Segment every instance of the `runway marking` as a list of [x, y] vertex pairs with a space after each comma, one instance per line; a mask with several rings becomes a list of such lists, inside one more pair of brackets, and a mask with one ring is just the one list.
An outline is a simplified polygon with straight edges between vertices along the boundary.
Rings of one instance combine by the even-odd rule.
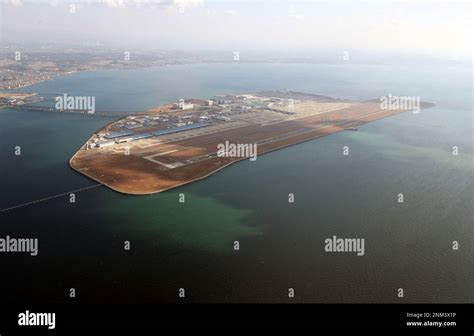
[[34, 204], [49, 200], [74, 193], [87, 190], [90, 189], [100, 186], [102, 186], [102, 184], [96, 184], [94, 185], [77, 189], [59, 194], [32, 201], [6, 208], [0, 210], [0, 212], [4, 212], [12, 210]]
[[161, 156], [172, 153], [178, 151], [178, 149], [174, 149], [176, 150], [171, 150], [161, 153], [151, 155], [146, 157], [146, 158], [150, 157]]
[[177, 161], [173, 163], [164, 163], [154, 159], [154, 158], [158, 156], [162, 156], [168, 154], [179, 151], [177, 148], [176, 150], [172, 150], [165, 152], [151, 155], [143, 157], [145, 159], [150, 161], [161, 165], [170, 169], [173, 169], [184, 165], [184, 164], [178, 161]]

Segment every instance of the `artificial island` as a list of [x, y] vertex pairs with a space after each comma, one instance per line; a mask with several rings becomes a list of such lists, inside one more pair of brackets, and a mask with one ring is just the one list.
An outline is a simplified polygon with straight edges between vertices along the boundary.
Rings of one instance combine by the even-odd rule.
[[70, 166], [80, 173], [118, 192], [139, 195], [157, 193], [205, 178], [231, 164], [249, 158], [245, 155], [231, 155], [230, 151], [220, 149], [224, 143], [239, 146], [252, 145], [258, 148], [258, 155], [344, 130], [356, 130], [359, 125], [411, 110], [430, 107], [434, 104], [406, 99], [385, 107], [381, 100], [357, 101], [289, 91], [269, 91], [259, 93], [217, 96], [209, 100], [192, 99], [164, 105], [140, 113], [127, 116], [111, 123], [94, 133], [70, 160]]

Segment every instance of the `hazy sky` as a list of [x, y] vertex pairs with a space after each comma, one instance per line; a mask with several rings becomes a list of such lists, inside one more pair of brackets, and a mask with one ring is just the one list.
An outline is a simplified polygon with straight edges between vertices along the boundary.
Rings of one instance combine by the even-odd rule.
[[472, 5], [470, 1], [423, 2], [349, 1], [280, 1], [276, 0], [260, 1], [150, 0], [133, 1], [121, 0], [54, 0], [48, 1], [34, 0], [0, 0], [1, 16], [0, 25], [3, 43], [46, 43], [93, 44], [98, 42], [106, 46], [122, 48], [204, 50], [243, 50], [312, 52], [329, 49], [387, 52], [398, 52], [470, 59], [472, 48]]

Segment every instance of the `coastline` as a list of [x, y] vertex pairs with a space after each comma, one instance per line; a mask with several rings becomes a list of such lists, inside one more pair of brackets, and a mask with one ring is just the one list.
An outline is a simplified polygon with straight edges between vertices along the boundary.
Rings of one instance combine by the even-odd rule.
[[[202, 180], [237, 162], [248, 159], [248, 157], [241, 157], [225, 158], [229, 160], [220, 160], [216, 158], [212, 158], [196, 163], [187, 165], [193, 167], [179, 175], [181, 180], [176, 180], [170, 183], [171, 178], [165, 174], [171, 170], [160, 172], [149, 168], [150, 162], [140, 161], [137, 166], [138, 156], [130, 167], [125, 161], [117, 162], [113, 162], [109, 169], [120, 167], [125, 165], [128, 172], [126, 176], [137, 178], [133, 173], [133, 169], [140, 169], [140, 173], [145, 174], [143, 179], [160, 180], [160, 176], [164, 178], [163, 186], [150, 190], [150, 186], [141, 189], [137, 186], [131, 185], [123, 175], [113, 178], [113, 182], [106, 181], [109, 176], [101, 175], [92, 167], [93, 172], [90, 171], [88, 166], [83, 162], [78, 163], [76, 158], [88, 152], [82, 148], [94, 137], [92, 136], [87, 141], [69, 160], [69, 165], [72, 169], [96, 182], [100, 183], [112, 190], [127, 195], [152, 195]], [[319, 138], [345, 130], [354, 130], [357, 126], [397, 114], [409, 111], [410, 110], [387, 110], [367, 113], [361, 115], [356, 118], [346, 120], [344, 125], [340, 126], [333, 124], [318, 124], [316, 127], [295, 135], [291, 135], [278, 139], [273, 142], [259, 146], [259, 150], [258, 155], [263, 155], [281, 149]], [[108, 123], [97, 132], [101, 132], [119, 120]], [[429, 108], [435, 104], [423, 102], [421, 108]], [[117, 159], [112, 158], [111, 161], [124, 159], [117, 157]], [[205, 139], [206, 135], [199, 138], [199, 140]], [[225, 136], [225, 134], [219, 134], [221, 138]], [[91, 164], [95, 165], [93, 159]], [[372, 102], [366, 104], [376, 104]], [[287, 123], [284, 121], [279, 124]], [[99, 171], [103, 173], [104, 169]]]

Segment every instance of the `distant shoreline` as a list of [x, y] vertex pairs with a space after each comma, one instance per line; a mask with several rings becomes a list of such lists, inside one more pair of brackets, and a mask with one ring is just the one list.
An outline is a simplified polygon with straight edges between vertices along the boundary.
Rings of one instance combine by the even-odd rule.
[[50, 78], [40, 80], [14, 88], [0, 88], [0, 92], [4, 91], [7, 92], [23, 89], [61, 77], [77, 73], [93, 72], [98, 71], [129, 70], [145, 69], [184, 65], [219, 65], [223, 64], [227, 65], [234, 64], [278, 64], [311, 65], [334, 66], [368, 66], [391, 67], [429, 67], [468, 68], [472, 69], [472, 64], [465, 63], [449, 64], [406, 64], [402, 63], [398, 64], [394, 63], [376, 63], [360, 62], [356, 63], [350, 62], [314, 62], [306, 61], [306, 62], [295, 60], [267, 60], [263, 61], [253, 60], [248, 61], [210, 61], [188, 62], [179, 63], [161, 64], [139, 65], [134, 66], [112, 67], [98, 67], [93, 69], [77, 70], [70, 70], [54, 74]]

